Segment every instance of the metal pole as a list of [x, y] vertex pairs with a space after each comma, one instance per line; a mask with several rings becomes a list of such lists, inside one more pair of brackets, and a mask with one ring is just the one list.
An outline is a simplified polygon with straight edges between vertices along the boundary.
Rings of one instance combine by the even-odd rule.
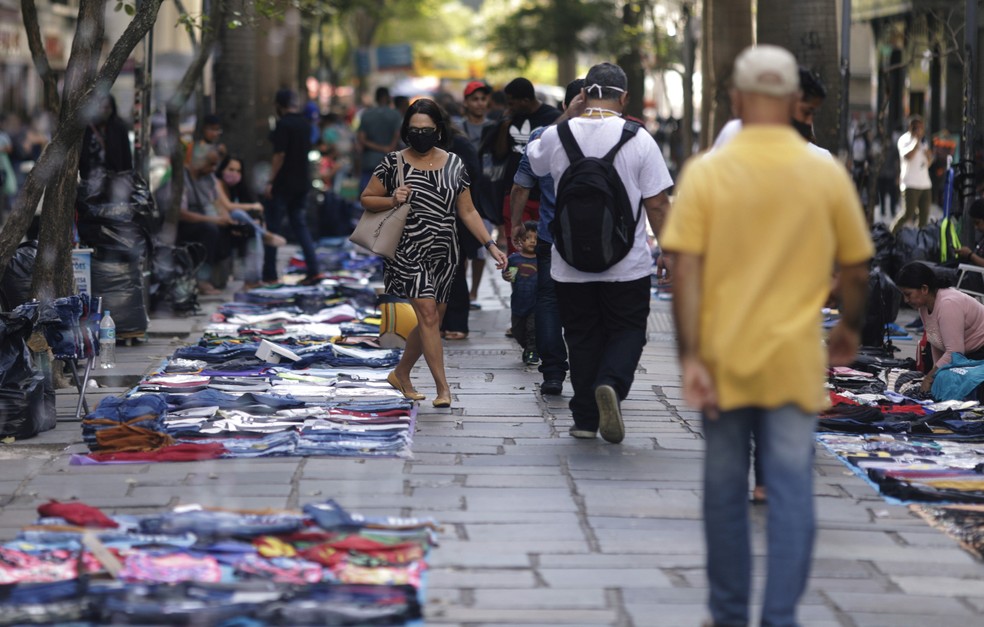
[[[976, 107], [975, 101], [976, 81], [976, 62], [978, 29], [977, 0], [965, 0], [965, 27], [963, 51], [964, 55], [963, 96], [963, 124], [961, 142], [961, 165], [962, 183], [960, 187], [962, 204], [961, 208], [965, 207], [974, 199], [974, 173], [977, 165], [973, 163], [974, 154], [973, 147], [976, 131], [975, 127]], [[962, 211], [961, 233], [965, 239], [972, 243], [973, 223], [968, 211]]]
[[842, 0], [841, 11], [842, 9], [840, 56], [841, 90], [840, 98], [839, 141], [839, 151], [842, 158], [846, 160], [850, 154], [850, 140], [848, 135], [849, 115], [850, 62], [850, 39], [852, 4], [851, 0]]

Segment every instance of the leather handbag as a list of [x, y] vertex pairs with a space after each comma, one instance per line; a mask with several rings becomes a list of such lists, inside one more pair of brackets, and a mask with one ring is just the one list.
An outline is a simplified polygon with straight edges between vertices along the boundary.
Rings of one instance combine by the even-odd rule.
[[[405, 202], [392, 209], [378, 212], [364, 211], [349, 240], [381, 256], [391, 259], [395, 258], [396, 250], [402, 235], [407, 216], [411, 208], [410, 202]], [[397, 152], [398, 186], [404, 186], [404, 161], [401, 153]]]

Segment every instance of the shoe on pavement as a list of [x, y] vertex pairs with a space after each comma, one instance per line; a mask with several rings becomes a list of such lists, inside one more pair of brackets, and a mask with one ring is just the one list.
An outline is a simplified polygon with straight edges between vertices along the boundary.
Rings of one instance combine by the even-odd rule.
[[921, 317], [918, 317], [904, 326], [907, 328], [910, 329], [918, 330], [923, 328], [923, 323]]
[[584, 429], [580, 428], [576, 425], [572, 425], [569, 430], [569, 435], [575, 438], [580, 439], [595, 439], [597, 432], [592, 430]]
[[559, 380], [545, 380], [540, 386], [541, 394], [548, 395], [561, 395], [563, 388], [563, 381]]
[[603, 439], [614, 444], [620, 443], [624, 438], [624, 426], [620, 409], [618, 396], [611, 385], [600, 385], [595, 390], [595, 397], [599, 413], [599, 431]]
[[528, 350], [523, 352], [523, 360], [524, 364], [532, 366], [533, 365], [537, 365], [540, 363], [540, 359], [538, 355], [535, 350]]

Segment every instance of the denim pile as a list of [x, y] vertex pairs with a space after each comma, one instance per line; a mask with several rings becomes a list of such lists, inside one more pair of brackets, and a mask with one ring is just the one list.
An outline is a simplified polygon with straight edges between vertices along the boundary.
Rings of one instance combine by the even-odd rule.
[[831, 407], [820, 415], [818, 425], [820, 442], [858, 475], [867, 481], [888, 501], [907, 504], [936, 503], [984, 504], [984, 408], [976, 400], [936, 401], [921, 391], [922, 374], [908, 369], [874, 364], [856, 364], [858, 369], [831, 368], [829, 382]]
[[[416, 408], [386, 381], [387, 374], [398, 362], [402, 351], [379, 347], [377, 311], [351, 296], [360, 290], [376, 297], [365, 276], [348, 270], [344, 275], [325, 279], [317, 286], [279, 286], [256, 289], [237, 296], [237, 301], [221, 305], [197, 344], [176, 349], [169, 360], [129, 391], [125, 399], [107, 399], [83, 422], [83, 434], [91, 452], [86, 456], [74, 456], [73, 463], [195, 460], [228, 457], [315, 456], [409, 456]], [[264, 341], [291, 352], [277, 364], [256, 356]], [[153, 405], [152, 417], [142, 410]]]
[[[255, 513], [184, 506], [165, 513], [135, 516], [92, 517], [94, 508], [81, 504], [63, 504], [66, 517], [43, 517], [20, 533], [17, 539], [0, 547], [0, 625], [33, 624], [58, 624], [279, 625], [420, 625], [427, 554], [435, 546], [439, 527], [433, 519], [368, 517], [348, 512], [333, 500], [305, 505], [302, 512]], [[71, 514], [74, 506], [93, 523], [83, 528]]]

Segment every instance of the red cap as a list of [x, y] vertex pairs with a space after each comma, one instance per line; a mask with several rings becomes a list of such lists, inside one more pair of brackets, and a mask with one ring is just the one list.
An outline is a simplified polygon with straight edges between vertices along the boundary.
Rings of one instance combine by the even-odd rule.
[[484, 90], [487, 94], [491, 94], [491, 89], [489, 85], [482, 81], [470, 81], [466, 86], [464, 90], [464, 97], [468, 97], [476, 91], [480, 90]]

